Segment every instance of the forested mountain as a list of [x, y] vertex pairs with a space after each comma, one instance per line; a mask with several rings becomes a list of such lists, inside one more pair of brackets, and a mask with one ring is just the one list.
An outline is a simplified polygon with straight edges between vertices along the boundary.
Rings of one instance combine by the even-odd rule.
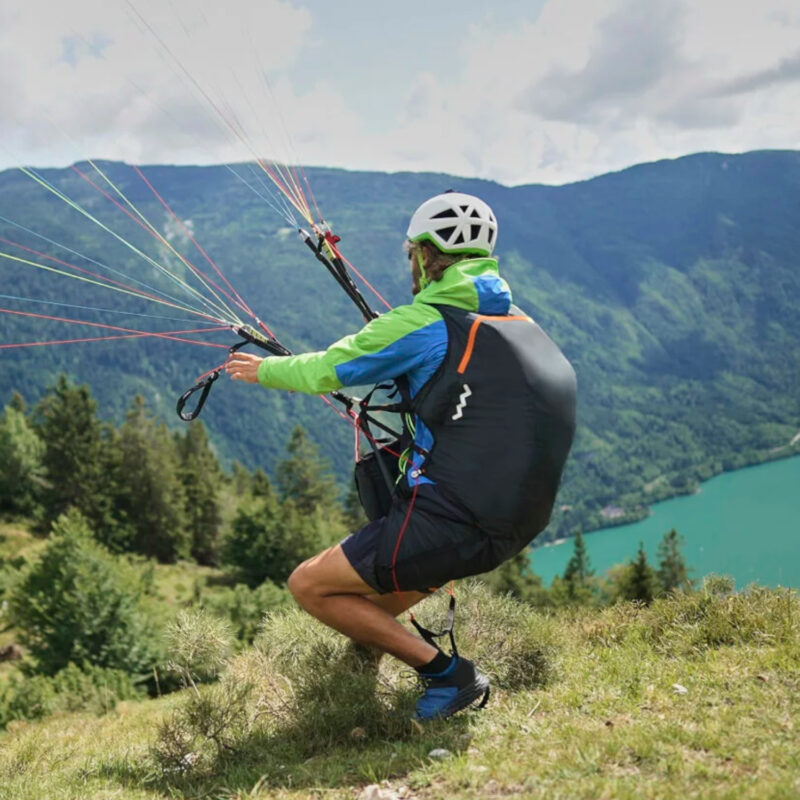
[[[317, 201], [342, 239], [342, 249], [394, 305], [408, 300], [409, 280], [401, 247], [408, 216], [423, 199], [448, 187], [481, 195], [492, 205], [500, 223], [498, 254], [517, 301], [543, 325], [576, 366], [580, 385], [579, 432], [549, 536], [607, 523], [620, 507], [628, 517], [640, 513], [642, 504], [685, 490], [714, 472], [785, 453], [800, 423], [800, 152], [756, 152], [743, 155], [702, 154], [640, 166], [565, 187], [505, 186], [443, 175], [365, 173], [326, 169], [306, 170]], [[145, 174], [250, 304], [292, 350], [319, 348], [361, 325], [357, 311], [278, 215], [223, 167], [148, 167]], [[120, 422], [135, 393], [141, 393], [172, 425], [175, 397], [224, 357], [224, 352], [160, 340], [124, 340], [0, 351], [0, 408], [15, 389], [34, 402], [61, 372], [91, 385], [103, 415]], [[281, 456], [291, 425], [301, 422], [343, 475], [352, 451], [352, 431], [317, 399], [266, 391], [221, 380], [213, 392], [203, 416], [219, 454], [270, 470]], [[135, 276], [142, 260], [17, 170], [0, 173], [0, 237], [78, 264], [91, 265], [3, 220], [12, 220], [51, 240]], [[145, 330], [154, 321], [29, 303], [16, 297], [156, 314], [135, 299], [0, 258], [0, 291], [3, 308], [98, 320]], [[40, 174], [145, 251], [155, 252], [151, 239], [71, 170], [44, 170]], [[103, 162], [103, 168], [128, 198], [194, 260], [195, 254], [162, 207], [130, 167]], [[100, 331], [56, 322], [0, 314], [0, 344], [102, 335]], [[25, 256], [4, 240], [0, 251]], [[234, 337], [222, 335], [216, 341], [233, 344]]]

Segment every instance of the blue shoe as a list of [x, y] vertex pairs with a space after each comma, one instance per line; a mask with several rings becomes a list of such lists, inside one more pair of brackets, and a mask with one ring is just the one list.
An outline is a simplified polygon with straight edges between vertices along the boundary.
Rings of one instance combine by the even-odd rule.
[[489, 699], [490, 686], [488, 678], [476, 668], [474, 664], [469, 660], [454, 656], [449, 666], [443, 672], [430, 675], [419, 675], [425, 685], [425, 692], [417, 703], [414, 720], [429, 720], [437, 718], [446, 718], [467, 707], [482, 697], [479, 707], [483, 707]]

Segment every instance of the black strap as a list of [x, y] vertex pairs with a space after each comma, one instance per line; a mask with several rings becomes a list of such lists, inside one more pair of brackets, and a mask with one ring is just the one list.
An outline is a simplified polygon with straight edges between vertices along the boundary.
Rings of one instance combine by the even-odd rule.
[[[339, 238], [318, 234], [316, 241], [307, 231], [299, 228], [300, 236], [314, 253], [315, 257], [325, 266], [359, 309], [367, 322], [380, 316], [369, 305], [358, 288], [334, 246]], [[185, 421], [191, 421], [199, 415], [208, 397], [211, 387], [220, 375], [220, 370], [216, 370], [182, 395], [178, 400], [177, 409], [180, 418]], [[269, 333], [263, 333], [248, 323], [231, 327], [243, 340], [229, 348], [231, 355], [249, 342], [275, 355], [280, 356], [289, 356], [293, 353]], [[355, 401], [343, 392], [332, 392], [331, 396], [346, 407], [349, 413]], [[196, 391], [201, 391], [200, 398], [193, 412], [184, 412], [185, 403]], [[322, 252], [327, 240], [331, 245], [332, 256], [330, 259]], [[397, 435], [387, 427], [373, 420], [373, 424], [387, 432]]]
[[359, 425], [364, 431], [390, 495], [393, 495], [395, 490], [395, 482], [392, 478], [386, 465], [381, 457], [375, 438], [370, 429], [370, 421], [387, 432], [394, 433], [388, 427], [383, 425], [369, 416], [368, 410], [379, 407], [369, 404], [374, 393], [380, 389], [382, 390], [394, 388], [389, 384], [378, 384], [359, 402], [360, 410], [358, 417]]
[[450, 593], [450, 602], [445, 626], [440, 632], [434, 632], [423, 627], [417, 622], [413, 615], [411, 615], [411, 622], [425, 641], [433, 646], [438, 648], [434, 640], [443, 636], [448, 635], [450, 640], [452, 650], [451, 655], [458, 656], [458, 653], [453, 631], [454, 625], [456, 600], [455, 595]]
[[[183, 421], [189, 422], [197, 418], [202, 410], [213, 384], [220, 377], [220, 370], [216, 370], [199, 382], [193, 387], [185, 392], [179, 399], [177, 403], [176, 409], [179, 416]], [[200, 397], [194, 410], [190, 412], [184, 412], [184, 407], [191, 396], [197, 391], [201, 391]]]
[[[372, 435], [370, 426], [374, 426], [391, 436], [393, 440], [401, 440], [403, 450], [410, 448], [426, 458], [430, 455], [428, 450], [415, 444], [403, 415], [411, 409], [410, 391], [408, 385], [408, 380], [406, 376], [400, 376], [391, 383], [377, 384], [370, 391], [359, 403], [360, 410], [358, 415], [359, 425], [364, 430], [371, 448], [376, 455], [382, 474], [390, 492], [394, 492], [395, 484], [378, 454], [378, 449], [375, 439]], [[396, 431], [371, 415], [372, 411], [396, 413], [401, 415], [402, 433]], [[371, 405], [371, 400], [375, 392], [380, 390], [387, 391], [390, 399], [398, 394], [402, 397], [400, 402]]]
[[287, 356], [292, 355], [291, 351], [282, 344], [274, 337], [265, 335], [250, 325], [242, 325], [232, 329], [244, 340], [230, 347], [228, 351], [232, 354], [242, 347], [249, 343], [254, 344], [259, 347], [274, 355], [281, 356]]
[[335, 256], [330, 260], [323, 252], [323, 248], [327, 239], [322, 235], [318, 235], [316, 241], [305, 229], [299, 228], [298, 231], [302, 239], [311, 250], [315, 256], [326, 268], [357, 307], [367, 322], [379, 316], [368, 304], [350, 275], [340, 257]]

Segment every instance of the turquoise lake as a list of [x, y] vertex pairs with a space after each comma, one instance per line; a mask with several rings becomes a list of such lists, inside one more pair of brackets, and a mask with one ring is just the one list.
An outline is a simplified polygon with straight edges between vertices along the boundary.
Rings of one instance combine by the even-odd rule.
[[[591, 532], [584, 536], [592, 567], [599, 575], [611, 566], [632, 560], [642, 540], [650, 563], [657, 564], [657, 547], [664, 533], [674, 527], [685, 540], [683, 552], [695, 578], [711, 572], [733, 576], [739, 588], [753, 581], [770, 586], [782, 585], [800, 588], [800, 457], [794, 457], [720, 475], [703, 484], [699, 493], [662, 502], [653, 506], [651, 516], [637, 523]], [[532, 567], [548, 586], [554, 576], [562, 573], [573, 551], [573, 542], [569, 540], [563, 543], [537, 548], [531, 551]]]

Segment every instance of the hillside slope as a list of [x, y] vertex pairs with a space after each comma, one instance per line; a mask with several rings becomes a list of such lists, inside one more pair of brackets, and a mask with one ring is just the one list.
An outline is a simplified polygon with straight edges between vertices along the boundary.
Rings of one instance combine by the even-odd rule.
[[[14, 723], [0, 737], [0, 798], [19, 800], [105, 798], [152, 800], [168, 797], [217, 798], [382, 798], [390, 799], [609, 797], [634, 800], [686, 798], [792, 798], [800, 794], [800, 735], [796, 727], [800, 708], [800, 604], [796, 593], [754, 588], [737, 596], [718, 581], [701, 592], [657, 601], [648, 609], [625, 604], [601, 611], [583, 609], [547, 617], [507, 599], [488, 596], [477, 584], [460, 587], [459, 645], [491, 674], [495, 690], [486, 711], [420, 727], [407, 720], [414, 694], [407, 679], [387, 661], [378, 676], [356, 666], [342, 639], [296, 611], [270, 616], [255, 648], [231, 659], [220, 683], [156, 700], [123, 703], [106, 716], [64, 715], [36, 723]], [[381, 795], [364, 787], [384, 781]], [[444, 761], [430, 755], [436, 748], [445, 748]]]
[[[514, 288], [516, 301], [539, 320], [575, 364], [580, 380], [579, 433], [561, 495], [561, 505], [572, 508], [556, 515], [548, 536], [604, 524], [601, 508], [614, 503], [636, 517], [641, 505], [692, 488], [698, 479], [770, 456], [800, 428], [800, 224], [800, 153], [758, 152], [737, 156], [705, 154], [640, 166], [573, 185], [504, 187], [493, 183], [431, 174], [387, 174], [308, 169], [317, 200], [342, 238], [344, 251], [395, 304], [408, 300], [407, 268], [400, 248], [408, 215], [423, 198], [449, 187], [480, 194], [493, 206], [501, 224], [498, 247], [502, 269]], [[318, 348], [359, 326], [359, 316], [325, 273], [269, 209], [222, 168], [151, 167], [146, 174], [180, 216], [191, 220], [198, 239], [248, 300], [293, 350]], [[92, 385], [105, 415], [119, 419], [134, 392], [141, 392], [170, 420], [175, 397], [217, 362], [217, 353], [166, 342], [127, 342], [2, 351], [0, 401], [15, 388], [34, 401], [61, 370]], [[282, 452], [289, 427], [298, 421], [306, 425], [342, 474], [347, 470], [351, 433], [315, 400], [227, 384], [215, 390], [204, 417], [223, 456], [270, 468]], [[136, 259], [22, 175], [13, 171], [0, 174], [0, 213], [78, 251], [128, 270]], [[10, 295], [108, 307], [116, 301], [101, 290], [0, 261], [0, 279]], [[120, 222], [116, 210], [69, 170], [46, 170], [46, 178], [142, 244], [145, 237]], [[106, 163], [110, 176], [141, 209], [168, 228], [165, 213], [128, 166]], [[0, 316], [0, 342], [64, 337], [64, 324]], [[1, 236], [57, 252], [0, 221]], [[7, 308], [31, 309], [21, 301], [4, 299]]]

